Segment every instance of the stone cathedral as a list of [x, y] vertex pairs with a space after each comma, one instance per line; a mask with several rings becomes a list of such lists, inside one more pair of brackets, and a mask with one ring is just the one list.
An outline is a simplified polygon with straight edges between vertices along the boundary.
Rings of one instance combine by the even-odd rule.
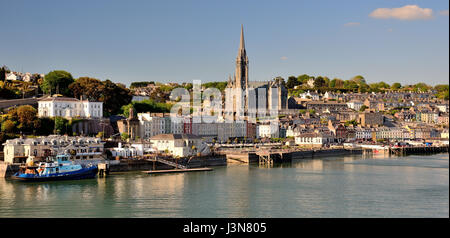
[[236, 63], [235, 73], [233, 77], [229, 77], [227, 87], [227, 89], [241, 89], [234, 91], [242, 93], [235, 94], [227, 100], [232, 101], [232, 110], [230, 107], [228, 111], [229, 113], [231, 109], [234, 115], [238, 111], [238, 107], [243, 108], [244, 116], [250, 112], [254, 112], [257, 108], [260, 112], [260, 109], [265, 109], [267, 115], [272, 110], [277, 110], [277, 113], [288, 108], [288, 92], [281, 79], [280, 78], [276, 78], [270, 81], [257, 81], [249, 82], [249, 62], [245, 47], [243, 27], [242, 25], [241, 27], [240, 43]]

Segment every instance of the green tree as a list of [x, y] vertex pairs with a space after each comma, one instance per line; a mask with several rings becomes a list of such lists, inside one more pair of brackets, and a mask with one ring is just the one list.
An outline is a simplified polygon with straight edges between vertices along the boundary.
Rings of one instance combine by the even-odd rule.
[[6, 75], [8, 71], [9, 73], [9, 71], [8, 67], [4, 65], [5, 66], [0, 67], [0, 81], [2, 81], [2, 82], [6, 80]]
[[344, 86], [344, 81], [340, 79], [336, 78], [334, 78], [334, 79], [330, 81], [329, 86], [331, 88], [343, 88]]
[[63, 134], [67, 132], [68, 126], [68, 120], [62, 117], [55, 117], [54, 120], [54, 125], [55, 133], [59, 134]]
[[330, 79], [328, 77], [324, 76], [323, 78], [325, 82], [324, 85], [324, 87], [328, 87], [330, 83]]
[[413, 90], [416, 92], [426, 92], [432, 88], [428, 85], [424, 83], [418, 83], [414, 85], [413, 86]]
[[115, 83], [109, 80], [101, 81], [97, 79], [93, 78], [85, 77], [79, 77], [74, 83], [70, 84], [69, 88], [73, 93], [73, 95], [77, 98], [84, 95], [91, 100], [103, 102], [103, 114], [107, 116], [119, 113], [122, 106], [130, 103], [132, 98], [131, 91], [125, 87], [121, 84]]
[[104, 84], [104, 88], [100, 98], [98, 100], [104, 103], [104, 116], [112, 115], [120, 113], [122, 106], [131, 103], [132, 97], [130, 90], [126, 88], [119, 84], [116, 84], [109, 80], [106, 80], [102, 83]]
[[316, 88], [320, 88], [325, 86], [326, 84], [326, 83], [325, 79], [321, 76], [317, 77], [314, 81], [314, 87]]
[[35, 124], [35, 122], [37, 119], [37, 110], [31, 106], [29, 105], [22, 105], [24, 106], [19, 106], [17, 109], [17, 117], [19, 124], [17, 127], [18, 129], [26, 131], [30, 131], [34, 128]]
[[89, 99], [93, 100], [98, 101], [104, 92], [105, 88], [103, 83], [99, 80], [94, 78], [86, 77], [81, 77], [77, 79], [73, 82], [73, 83], [69, 85], [69, 88], [72, 92], [74, 97], [76, 98], [80, 98], [81, 96], [85, 96]]
[[136, 113], [151, 112], [155, 112], [159, 113], [170, 112], [170, 111], [172, 104], [163, 103], [159, 103], [149, 99], [145, 100], [139, 102], [135, 101], [129, 104], [122, 106], [121, 111], [124, 116], [128, 117], [129, 115], [129, 110], [132, 106], [134, 108]]
[[1, 130], [2, 132], [11, 133], [13, 132], [15, 128], [15, 124], [14, 122], [10, 120], [8, 120], [4, 121], [1, 125]]
[[292, 89], [296, 86], [301, 85], [301, 82], [298, 81], [297, 77], [293, 76], [289, 76], [288, 79], [287, 84], [286, 82], [286, 86], [288, 89]]
[[356, 76], [351, 79], [351, 80], [355, 82], [359, 85], [361, 83], [366, 83], [365, 78], [363, 76], [359, 75]]
[[150, 84], [154, 84], [154, 82], [151, 82], [146, 81], [142, 82], [132, 82], [130, 85], [130, 89], [143, 87], [147, 87]]
[[366, 105], [362, 105], [360, 109], [358, 110], [361, 112], [365, 111], [368, 107]]
[[301, 75], [297, 77], [298, 82], [302, 84], [306, 84], [310, 78], [315, 78], [306, 74], [302, 74], [304, 75]]
[[203, 87], [207, 89], [208, 88], [215, 88], [222, 92], [224, 91], [228, 83], [226, 82], [210, 82], [202, 84]]
[[433, 89], [437, 91], [436, 97], [440, 98], [438, 99], [449, 100], [449, 85], [444, 85], [440, 84], [442, 85], [436, 85]]
[[357, 83], [355, 82], [357, 81], [349, 80], [345, 80], [344, 83], [344, 89], [346, 89], [350, 91], [354, 92], [358, 91], [359, 87]]
[[43, 117], [45, 118], [40, 118], [36, 119], [39, 121], [39, 126], [34, 128], [35, 130], [35, 134], [38, 135], [48, 135], [54, 133], [55, 126], [55, 122], [54, 118]]
[[391, 85], [391, 89], [396, 91], [400, 89], [402, 88], [400, 87], [402, 87], [400, 83], [396, 82], [398, 83], [394, 83]]
[[59, 70], [49, 72], [46, 76], [45, 74], [44, 80], [41, 86], [42, 89], [44, 93], [51, 94], [59, 93], [65, 96], [72, 96], [72, 94], [69, 88], [69, 85], [74, 82], [74, 80], [71, 74], [65, 71]]

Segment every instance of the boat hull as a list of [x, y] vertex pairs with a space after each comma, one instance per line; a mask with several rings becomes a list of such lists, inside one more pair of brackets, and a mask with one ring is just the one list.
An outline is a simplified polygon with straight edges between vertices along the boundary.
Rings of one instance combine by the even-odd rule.
[[21, 174], [17, 173], [11, 177], [14, 178], [12, 179], [23, 181], [39, 182], [40, 181], [48, 181], [69, 180], [75, 180], [84, 179], [95, 178], [98, 171], [98, 167], [94, 166], [89, 168], [84, 168], [78, 171], [70, 172], [55, 174], [40, 176], [42, 175], [26, 174]]

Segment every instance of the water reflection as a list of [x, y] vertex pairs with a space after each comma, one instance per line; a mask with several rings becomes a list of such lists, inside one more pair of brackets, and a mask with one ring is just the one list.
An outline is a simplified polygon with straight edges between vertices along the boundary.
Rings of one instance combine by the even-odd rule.
[[0, 217], [444, 217], [448, 217], [448, 158], [440, 155], [424, 157], [423, 156], [395, 157], [347, 156], [295, 160], [291, 163], [264, 167], [257, 165], [232, 165], [225, 167], [216, 167], [213, 171], [181, 174], [149, 175], [139, 172], [114, 174], [101, 178], [76, 181], [65, 181], [42, 183], [29, 183], [0, 179]]

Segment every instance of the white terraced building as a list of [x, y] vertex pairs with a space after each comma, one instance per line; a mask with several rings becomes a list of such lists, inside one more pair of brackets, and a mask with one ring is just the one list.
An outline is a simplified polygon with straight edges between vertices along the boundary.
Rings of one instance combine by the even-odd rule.
[[24, 139], [20, 138], [7, 140], [3, 145], [4, 157], [4, 163], [10, 163], [25, 162], [20, 160], [31, 158], [40, 158], [44, 159], [48, 152], [55, 154], [61, 154], [70, 153], [72, 159], [97, 159], [102, 157], [104, 145], [99, 138], [89, 137], [73, 137], [54, 135], [49, 135], [51, 136]]
[[80, 100], [75, 98], [52, 96], [53, 97], [48, 97], [38, 101], [38, 117], [63, 117], [67, 119], [74, 118], [103, 118], [103, 102], [94, 102], [87, 100]]
[[303, 133], [295, 137], [295, 144], [299, 145], [303, 145], [316, 146], [320, 147], [326, 144], [328, 144], [334, 141], [334, 139], [331, 133], [323, 132], [312, 132], [308, 133]]

